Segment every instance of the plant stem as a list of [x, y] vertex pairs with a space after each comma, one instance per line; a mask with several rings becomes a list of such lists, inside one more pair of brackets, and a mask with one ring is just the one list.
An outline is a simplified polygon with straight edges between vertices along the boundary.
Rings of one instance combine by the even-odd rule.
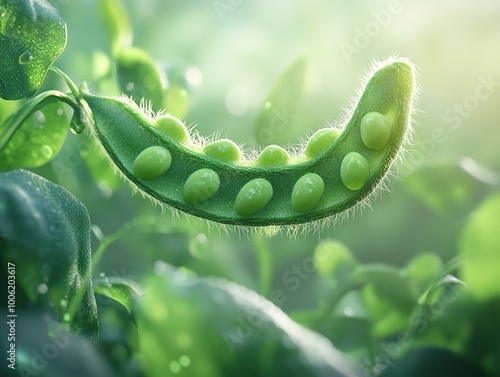
[[271, 253], [269, 247], [267, 243], [262, 237], [254, 236], [252, 239], [253, 243], [257, 256], [258, 267], [259, 277], [259, 292], [264, 298], [269, 296], [272, 280], [273, 270]]
[[50, 69], [51, 70], [57, 74], [64, 80], [71, 92], [75, 97], [75, 98], [80, 99], [80, 91], [77, 86], [69, 77], [69, 76], [60, 69], [54, 66], [51, 66]]

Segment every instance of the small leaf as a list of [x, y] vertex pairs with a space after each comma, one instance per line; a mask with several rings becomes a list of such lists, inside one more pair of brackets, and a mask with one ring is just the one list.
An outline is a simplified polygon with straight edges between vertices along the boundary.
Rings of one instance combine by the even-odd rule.
[[370, 264], [359, 267], [358, 272], [359, 281], [368, 284], [372, 286], [377, 294], [384, 297], [403, 308], [410, 309], [416, 304], [416, 296], [413, 294], [408, 276], [406, 272], [390, 265], [376, 264]]
[[65, 48], [66, 42], [66, 25], [52, 6], [44, 0], [0, 0], [0, 50], [2, 54], [0, 61], [0, 98], [11, 100], [26, 98], [33, 96], [40, 87], [48, 69]]
[[446, 165], [439, 166], [427, 167], [418, 170], [406, 179], [405, 184], [410, 193], [420, 200], [430, 209], [438, 213], [444, 213], [463, 208], [469, 205], [478, 187], [478, 181], [458, 166]]
[[295, 323], [276, 306], [256, 293], [236, 284], [220, 279], [210, 278], [200, 279], [192, 274], [177, 270], [165, 265], [164, 274], [151, 278], [146, 293], [139, 302], [137, 316], [140, 332], [141, 354], [146, 362], [147, 375], [151, 377], [164, 376], [170, 371], [175, 373], [189, 367], [189, 375], [211, 377], [240, 375], [257, 376], [346, 376], [360, 375], [358, 369], [347, 356], [339, 351], [325, 338]]
[[328, 240], [320, 243], [316, 248], [314, 252], [314, 261], [315, 267], [319, 274], [326, 277], [335, 277], [343, 272], [348, 273], [357, 265], [357, 261], [347, 246], [339, 241], [335, 240]]
[[133, 36], [126, 8], [122, 0], [99, 0], [99, 11], [104, 25], [107, 29], [111, 39], [112, 49], [115, 53], [123, 49], [128, 48], [131, 46]]
[[68, 123], [66, 107], [62, 102], [53, 102], [38, 110], [26, 120], [20, 129], [16, 132], [7, 145], [0, 153], [0, 171], [18, 168], [31, 168], [41, 166], [49, 162], [55, 157], [62, 147], [68, 132]]
[[443, 269], [443, 264], [441, 259], [438, 255], [431, 253], [420, 253], [409, 261], [406, 267], [406, 271], [414, 288], [416, 295], [419, 295], [427, 289], [432, 280], [436, 278]]
[[451, 293], [456, 294], [466, 287], [464, 283], [455, 277], [451, 275], [446, 275], [433, 287], [427, 291], [420, 297], [419, 302], [420, 303], [428, 305], [432, 305], [441, 300], [443, 296], [449, 295]]
[[498, 276], [500, 269], [500, 239], [499, 235], [500, 225], [500, 193], [485, 201], [474, 214], [465, 227], [461, 235], [460, 246], [460, 252], [464, 258], [464, 262], [461, 271], [461, 277], [468, 286], [471, 293], [475, 295], [478, 299], [485, 300], [500, 297], [500, 285], [498, 280]]
[[[97, 309], [91, 283], [90, 238], [90, 219], [85, 206], [66, 190], [30, 172], [23, 170], [14, 170], [0, 174], [0, 244], [2, 248], [0, 255], [4, 264], [13, 263], [16, 267], [16, 281], [27, 295], [29, 300], [51, 311], [61, 319], [70, 323], [75, 332], [97, 337], [98, 331]], [[76, 296], [78, 306], [73, 318], [65, 318]]]
[[163, 94], [164, 90], [160, 72], [155, 62], [148, 53], [138, 48], [128, 48], [119, 52], [116, 57], [117, 71], [118, 79], [120, 88], [124, 94], [131, 96], [138, 105], [141, 101], [143, 99], [151, 102], [154, 110], [160, 110], [163, 104]]
[[108, 297], [121, 304], [130, 314], [132, 311], [133, 301], [142, 294], [142, 289], [134, 282], [130, 280], [122, 278], [113, 277], [111, 278], [106, 278], [100, 279], [95, 282], [93, 288], [95, 293]]
[[271, 92], [267, 98], [261, 111], [257, 118], [255, 129], [255, 135], [258, 141], [263, 145], [277, 144], [283, 146], [289, 142], [289, 130], [294, 119], [297, 115], [297, 110], [303, 98], [306, 88], [307, 61], [305, 57], [301, 57], [294, 62], [279, 78], [275, 84]]

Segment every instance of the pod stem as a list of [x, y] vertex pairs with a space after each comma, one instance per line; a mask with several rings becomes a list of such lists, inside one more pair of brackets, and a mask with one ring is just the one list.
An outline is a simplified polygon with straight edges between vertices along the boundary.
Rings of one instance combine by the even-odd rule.
[[69, 76], [60, 69], [54, 66], [51, 66], [50, 69], [51, 70], [55, 73], [59, 75], [64, 81], [73, 95], [74, 95], [76, 99], [80, 99], [80, 91], [77, 86], [69, 77]]
[[10, 140], [27, 119], [31, 115], [41, 108], [53, 102], [61, 101], [67, 104], [73, 108], [75, 112], [79, 111], [78, 103], [69, 95], [55, 90], [51, 90], [42, 93], [30, 99], [25, 103], [22, 106], [19, 110], [8, 118], [5, 124], [0, 131], [0, 152], [4, 149]]

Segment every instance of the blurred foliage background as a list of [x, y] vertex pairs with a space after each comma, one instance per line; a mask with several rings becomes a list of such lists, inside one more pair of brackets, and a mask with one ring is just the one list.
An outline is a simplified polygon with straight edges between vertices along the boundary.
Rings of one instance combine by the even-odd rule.
[[[68, 189], [87, 206], [94, 226], [94, 251], [101, 236], [112, 234], [134, 219], [150, 216], [162, 218], [153, 231], [131, 231], [110, 246], [94, 272], [95, 277], [116, 276], [143, 282], [164, 262], [187, 267], [204, 276], [213, 275], [223, 277], [260, 292], [279, 289], [286, 295], [279, 307], [290, 313], [317, 307], [317, 295], [310, 294], [323, 286], [316, 271], [292, 282], [293, 268], [312, 256], [320, 240], [335, 239], [347, 246], [360, 263], [384, 263], [402, 267], [415, 256], [422, 253], [434, 253], [446, 262], [457, 255], [460, 232], [474, 209], [498, 188], [500, 165], [498, 150], [500, 132], [498, 112], [500, 96], [500, 4], [497, 0], [396, 1], [275, 1], [127, 0], [125, 4], [134, 35], [133, 45], [147, 51], [160, 66], [164, 75], [187, 89], [189, 108], [183, 119], [205, 137], [215, 133], [234, 140], [250, 149], [259, 146], [256, 124], [267, 97], [282, 74], [299, 59], [305, 59], [306, 79], [301, 100], [288, 112], [291, 120], [286, 127], [273, 135], [274, 141], [283, 145], [298, 143], [325, 124], [339, 122], [362, 85], [362, 80], [374, 61], [395, 55], [409, 58], [418, 67], [420, 91], [417, 111], [414, 115], [413, 138], [395, 175], [388, 182], [389, 192], [383, 192], [367, 207], [341, 222], [291, 238], [278, 233], [262, 241], [238, 232], [226, 232], [197, 219], [176, 218], [135, 194], [106, 168], [96, 184], [84, 156], [92, 152], [91, 143], [80, 136], [69, 134], [64, 147], [53, 162], [35, 171]], [[110, 39], [98, 11], [97, 0], [53, 0], [68, 25], [68, 46], [55, 64], [77, 82], [84, 80], [96, 89], [95, 82], [106, 69], [111, 53]], [[120, 335], [106, 333], [106, 326], [101, 326], [104, 341]], [[52, 87], [60, 82], [50, 75], [45, 85]], [[108, 321], [118, 321], [110, 313]]]

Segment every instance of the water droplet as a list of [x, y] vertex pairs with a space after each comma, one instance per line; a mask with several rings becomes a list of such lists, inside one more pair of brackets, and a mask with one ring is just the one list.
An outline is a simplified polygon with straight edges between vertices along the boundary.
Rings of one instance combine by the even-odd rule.
[[42, 155], [44, 157], [48, 159], [52, 158], [53, 152], [52, 148], [48, 145], [42, 145], [41, 149], [40, 147], [40, 152]]
[[129, 82], [126, 86], [126, 90], [128, 91], [132, 91], [134, 88], [135, 84], [133, 82]]
[[186, 355], [182, 355], [179, 360], [179, 363], [184, 367], [188, 367], [191, 363], [191, 362], [190, 358]]
[[181, 370], [182, 368], [178, 361], [172, 361], [169, 366], [170, 371], [174, 374], [178, 374]]
[[65, 310], [66, 309], [68, 304], [67, 300], [63, 299], [61, 301], [60, 299], [60, 303], [61, 307]]
[[101, 272], [99, 275], [100, 278], [103, 278], [107, 275], [103, 272]]
[[70, 125], [70, 130], [73, 134], [77, 135], [83, 132], [84, 127], [78, 114], [74, 114], [71, 120]]
[[352, 317], [354, 314], [354, 310], [350, 307], [346, 307], [344, 310], [344, 314], [348, 317]]
[[31, 52], [27, 51], [26, 51], [20, 55], [18, 61], [19, 59], [19, 64], [24, 65], [30, 64], [33, 59]]
[[61, 108], [57, 109], [57, 112], [56, 112], [58, 116], [63, 116], [64, 114], [64, 110]]
[[66, 322], [70, 322], [71, 317], [69, 313], [65, 313], [63, 316], [63, 320]]
[[45, 294], [48, 292], [48, 288], [47, 285], [42, 283], [38, 285], [37, 289], [40, 294]]
[[154, 270], [156, 274], [156, 275], [160, 276], [165, 275], [168, 271], [172, 269], [168, 264], [160, 260], [156, 260], [154, 264]]
[[36, 111], [34, 115], [38, 123], [45, 123], [46, 118], [45, 117], [44, 113], [41, 111]]

